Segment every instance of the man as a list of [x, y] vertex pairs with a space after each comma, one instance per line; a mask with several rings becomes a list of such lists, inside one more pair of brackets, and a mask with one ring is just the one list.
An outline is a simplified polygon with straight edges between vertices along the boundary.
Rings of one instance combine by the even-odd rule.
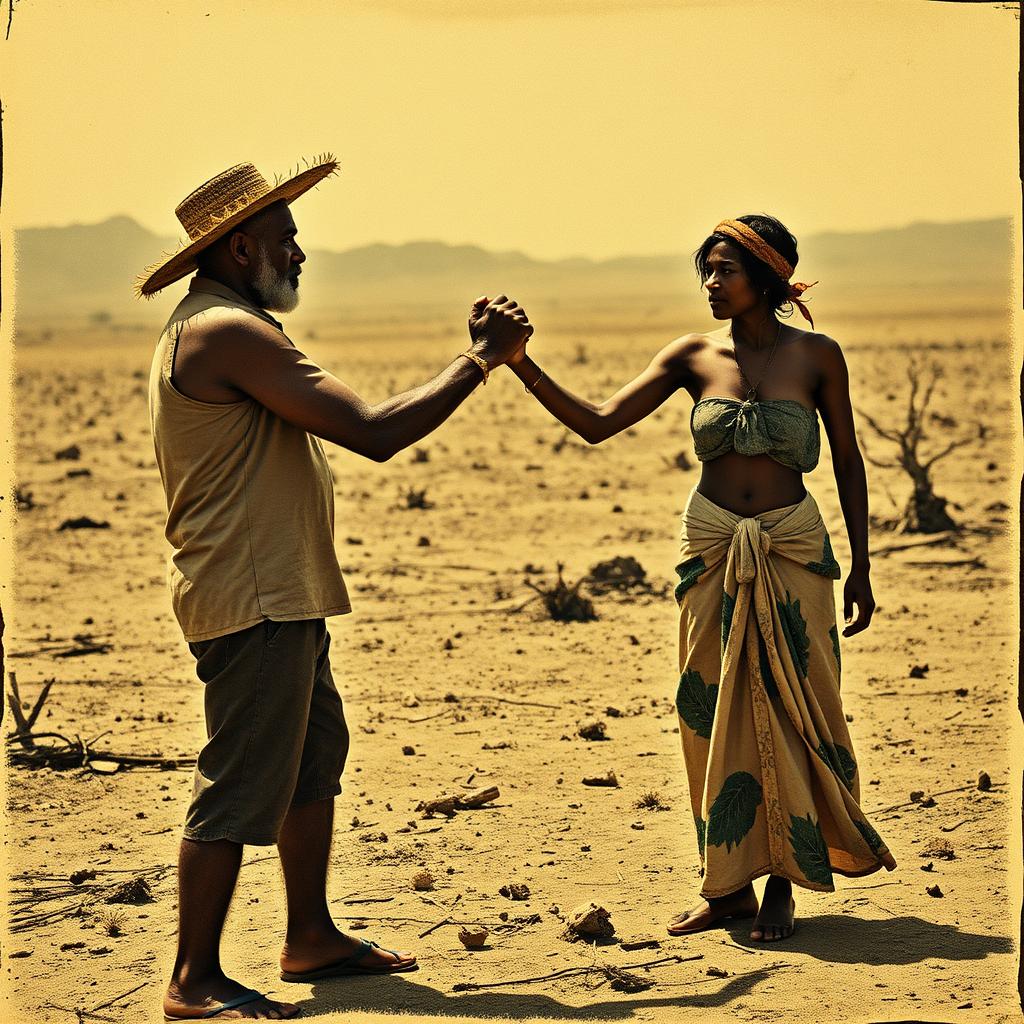
[[140, 279], [137, 292], [147, 296], [198, 269], [161, 336], [153, 359], [149, 396], [155, 447], [168, 507], [166, 535], [173, 548], [170, 576], [173, 607], [204, 683], [208, 741], [199, 755], [179, 859], [179, 931], [177, 956], [164, 1001], [166, 1019], [233, 1017], [283, 1019], [297, 1015], [299, 1007], [270, 1000], [223, 974], [218, 945], [246, 844], [278, 844], [287, 894], [288, 928], [280, 960], [283, 980], [302, 981], [339, 974], [388, 973], [416, 968], [415, 957], [351, 937], [334, 927], [325, 894], [335, 795], [349, 745], [342, 704], [331, 678], [325, 617], [351, 611], [333, 544], [333, 483], [319, 437], [382, 463], [441, 424], [489, 373], [514, 355], [533, 331], [522, 308], [504, 297], [476, 300], [470, 319], [471, 346], [429, 382], [373, 406], [297, 350], [268, 311], [288, 311], [296, 306], [303, 261], [289, 203], [337, 169], [329, 157], [272, 188], [249, 163], [233, 167], [200, 186], [175, 209], [191, 242]]

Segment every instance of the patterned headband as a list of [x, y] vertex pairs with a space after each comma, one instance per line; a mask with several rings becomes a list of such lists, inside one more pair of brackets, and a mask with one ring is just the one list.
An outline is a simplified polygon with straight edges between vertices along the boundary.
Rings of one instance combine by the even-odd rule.
[[814, 329], [814, 323], [809, 311], [800, 297], [805, 290], [817, 283], [789, 282], [794, 272], [794, 267], [752, 228], [741, 221], [730, 219], [721, 222], [716, 226], [713, 233], [724, 235], [739, 243], [756, 257], [766, 264], [783, 280], [789, 283], [788, 299], [796, 305]]

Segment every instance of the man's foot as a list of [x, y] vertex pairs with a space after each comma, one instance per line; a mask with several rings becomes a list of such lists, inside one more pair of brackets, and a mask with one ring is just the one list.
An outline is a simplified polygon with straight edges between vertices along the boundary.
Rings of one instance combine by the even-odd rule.
[[771, 875], [766, 883], [760, 911], [755, 920], [750, 937], [756, 941], [775, 941], [789, 937], [794, 931], [795, 902], [792, 897], [792, 885], [790, 880]]
[[[348, 959], [359, 952], [363, 945], [363, 940], [344, 933], [332, 926], [329, 930], [321, 931], [301, 936], [290, 936], [286, 939], [280, 958], [281, 971], [292, 976], [316, 972]], [[370, 950], [360, 957], [353, 973], [390, 973], [408, 970], [416, 964], [416, 957], [409, 953], [395, 952], [373, 945]]]
[[717, 922], [728, 917], [741, 918], [754, 916], [758, 911], [758, 902], [752, 886], [750, 882], [741, 889], [724, 897], [714, 897], [703, 900], [695, 909], [682, 912], [670, 920], [668, 929], [669, 935], [681, 935], [705, 930]]
[[261, 997], [247, 1000], [243, 1003], [210, 1017], [203, 1017], [216, 1007], [241, 998], [249, 991], [246, 987], [221, 974], [215, 977], [198, 980], [191, 980], [186, 984], [172, 979], [162, 1003], [166, 1018], [188, 1020], [204, 1018], [211, 1020], [244, 1019], [266, 1019], [277, 1020], [290, 1019], [299, 1015], [300, 1009], [297, 1005], [285, 1002], [280, 1002]]

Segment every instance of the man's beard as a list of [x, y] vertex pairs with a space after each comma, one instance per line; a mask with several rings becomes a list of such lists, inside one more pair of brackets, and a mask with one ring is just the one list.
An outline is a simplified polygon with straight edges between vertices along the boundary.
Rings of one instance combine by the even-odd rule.
[[261, 308], [269, 311], [290, 312], [299, 304], [299, 293], [288, 276], [281, 276], [271, 264], [266, 248], [262, 243], [258, 243], [255, 276], [250, 286], [255, 294]]

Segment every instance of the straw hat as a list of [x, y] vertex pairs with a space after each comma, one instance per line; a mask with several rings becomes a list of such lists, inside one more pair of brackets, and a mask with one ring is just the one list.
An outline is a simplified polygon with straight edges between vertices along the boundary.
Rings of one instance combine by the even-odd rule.
[[277, 178], [272, 186], [251, 163], [238, 164], [220, 173], [197, 188], [176, 207], [175, 213], [190, 238], [178, 251], [149, 267], [137, 278], [134, 288], [137, 297], [150, 296], [196, 269], [196, 259], [199, 253], [239, 224], [268, 206], [281, 200], [291, 202], [337, 170], [338, 165], [332, 154], [325, 154], [305, 169], [284, 180]]

